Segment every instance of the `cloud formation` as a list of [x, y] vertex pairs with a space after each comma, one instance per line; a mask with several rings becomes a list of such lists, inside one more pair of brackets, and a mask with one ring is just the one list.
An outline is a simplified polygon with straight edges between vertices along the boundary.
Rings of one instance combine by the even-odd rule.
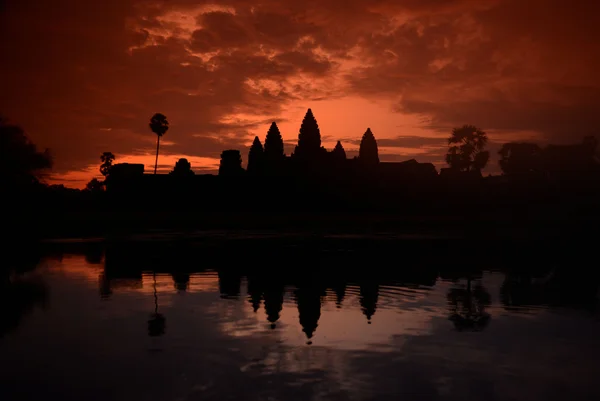
[[[319, 111], [338, 104], [337, 119], [356, 120], [357, 125], [368, 119], [351, 99], [359, 98], [376, 101], [387, 115], [369, 123], [383, 147], [427, 149], [435, 139], [447, 135], [453, 126], [472, 123], [490, 132], [498, 143], [507, 138], [534, 138], [541, 142], [573, 142], [595, 131], [600, 122], [597, 106], [600, 102], [600, 30], [595, 20], [600, 8], [595, 2], [492, 0], [309, 0], [302, 2], [271, 0], [256, 2], [237, 0], [108, 0], [99, 4], [68, 0], [47, 1], [24, 0], [3, 4], [0, 29], [0, 49], [5, 56], [0, 71], [6, 78], [0, 103], [0, 112], [23, 126], [37, 144], [54, 150], [57, 174], [89, 169], [102, 151], [111, 150], [118, 156], [152, 153], [155, 139], [146, 124], [154, 112], [166, 113], [172, 124], [162, 154], [217, 158], [222, 149], [239, 148], [244, 154], [254, 135], [264, 136], [271, 120], [283, 123], [285, 141], [295, 141], [303, 110], [311, 106], [319, 121]], [[337, 138], [359, 138], [366, 126], [346, 133], [347, 121], [328, 125], [326, 146], [333, 146]], [[398, 130], [388, 122], [401, 118], [412, 123]], [[432, 148], [425, 161], [440, 153], [439, 147]]]

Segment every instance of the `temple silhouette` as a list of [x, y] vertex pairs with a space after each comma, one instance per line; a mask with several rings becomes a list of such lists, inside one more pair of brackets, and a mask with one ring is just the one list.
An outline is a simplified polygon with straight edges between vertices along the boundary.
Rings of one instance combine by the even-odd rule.
[[[568, 202], [578, 202], [588, 210], [600, 193], [600, 161], [596, 152], [597, 140], [589, 135], [578, 144], [540, 146], [530, 143], [506, 143], [499, 152], [503, 175], [483, 177], [481, 170], [489, 158], [489, 152], [484, 149], [488, 139], [483, 132], [470, 125], [455, 129], [446, 158], [449, 166], [438, 171], [432, 163], [421, 163], [414, 159], [398, 162], [380, 162], [376, 137], [369, 127], [363, 134], [357, 156], [348, 159], [342, 143], [338, 141], [333, 149], [328, 150], [322, 145], [320, 129], [312, 110], [308, 109], [300, 126], [297, 144], [290, 155], [285, 154], [283, 138], [276, 123], [271, 124], [263, 141], [256, 136], [248, 152], [246, 168], [243, 167], [243, 154], [237, 149], [222, 151], [218, 175], [195, 174], [186, 158], [179, 160], [170, 174], [145, 174], [143, 165], [120, 163], [112, 166], [106, 180], [106, 191], [115, 207], [142, 207], [141, 202], [149, 197], [164, 205], [176, 206], [179, 211], [217, 210], [274, 211], [292, 211], [396, 210], [454, 213], [458, 204], [467, 204], [472, 208], [506, 208], [537, 203], [550, 207]], [[484, 137], [477, 143], [479, 131]]]
[[[585, 135], [579, 143], [541, 146], [533, 143], [513, 142], [504, 144], [499, 151], [501, 175], [483, 176], [482, 170], [490, 160], [487, 133], [471, 124], [455, 128], [448, 139], [447, 166], [438, 171], [432, 163], [421, 163], [414, 159], [398, 162], [381, 161], [375, 133], [366, 127], [356, 157], [349, 158], [340, 140], [330, 151], [323, 146], [320, 129], [312, 110], [308, 110], [299, 128], [298, 141], [290, 155], [286, 154], [282, 136], [275, 122], [270, 125], [263, 140], [256, 136], [246, 156], [237, 148], [222, 151], [218, 174], [195, 174], [188, 159], [179, 159], [169, 174], [146, 173], [143, 164], [114, 163], [116, 157], [110, 152], [102, 152], [100, 171], [105, 180], [92, 179], [85, 190], [45, 184], [39, 178], [51, 165], [48, 152], [38, 152], [20, 127], [0, 121], [0, 130], [15, 140], [1, 150], [3, 155], [25, 154], [24, 159], [3, 171], [3, 181], [8, 192], [9, 231], [20, 237], [108, 236], [126, 232], [142, 232], [160, 228], [199, 230], [242, 228], [281, 230], [329, 229], [342, 232], [387, 230], [426, 231], [474, 237], [482, 235], [505, 237], [519, 236], [536, 237], [584, 235], [600, 221], [600, 163], [597, 138]], [[157, 159], [160, 139], [168, 130], [167, 117], [158, 113], [151, 118], [150, 127], [157, 136]]]

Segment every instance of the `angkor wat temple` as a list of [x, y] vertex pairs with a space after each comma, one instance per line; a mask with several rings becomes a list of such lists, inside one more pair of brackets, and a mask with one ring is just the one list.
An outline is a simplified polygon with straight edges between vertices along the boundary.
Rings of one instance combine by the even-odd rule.
[[532, 143], [510, 143], [505, 145], [500, 152], [503, 175], [483, 177], [480, 169], [442, 168], [439, 173], [432, 163], [420, 163], [413, 159], [402, 162], [380, 162], [376, 138], [369, 128], [363, 135], [357, 157], [349, 158], [339, 140], [333, 150], [329, 151], [322, 146], [320, 130], [312, 112], [309, 108], [300, 127], [297, 144], [291, 155], [285, 155], [283, 140], [275, 121], [270, 127], [263, 143], [256, 137], [249, 151], [246, 170], [242, 166], [242, 156], [239, 150], [226, 150], [222, 152], [218, 175], [195, 175], [186, 159], [181, 159], [170, 174], [144, 174], [144, 165], [130, 164], [115, 164], [107, 180], [107, 193], [119, 201], [139, 203], [149, 199], [162, 205], [175, 205], [179, 208], [205, 207], [229, 210], [324, 210], [365, 209], [372, 210], [406, 208], [451, 209], [459, 205], [509, 205], [553, 204], [564, 201], [565, 197], [585, 199], [586, 204], [597, 198], [600, 191], [600, 164], [595, 151], [597, 144], [593, 137], [586, 137], [580, 145], [550, 145], [543, 149]]

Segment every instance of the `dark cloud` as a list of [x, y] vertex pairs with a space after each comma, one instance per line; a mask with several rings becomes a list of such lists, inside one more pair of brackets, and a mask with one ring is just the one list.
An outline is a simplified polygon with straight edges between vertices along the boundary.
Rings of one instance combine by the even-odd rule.
[[[97, 163], [98, 154], [107, 150], [124, 154], [152, 151], [154, 137], [146, 123], [154, 112], [164, 112], [173, 124], [165, 139], [174, 143], [163, 150], [212, 157], [219, 152], [218, 145], [245, 146], [260, 127], [257, 122], [281, 117], [292, 103], [358, 96], [389, 100], [390, 112], [419, 115], [425, 122], [419, 128], [447, 132], [454, 126], [470, 122], [496, 134], [495, 140], [524, 131], [540, 133], [546, 141], [573, 141], [594, 131], [600, 122], [596, 108], [600, 101], [600, 30], [596, 20], [600, 7], [596, 2], [567, 2], [559, 0], [410, 0], [308, 0], [304, 2], [212, 0], [111, 0], [100, 3], [60, 0], [51, 3], [25, 0], [4, 3], [0, 24], [0, 47], [3, 57], [0, 72], [5, 78], [0, 112], [21, 123], [38, 145], [53, 149], [58, 173]], [[421, 147], [435, 146], [430, 138], [394, 138], [390, 131], [379, 138], [381, 147]], [[245, 115], [251, 122], [240, 124], [235, 115]], [[346, 109], [347, 119], [360, 110]]]

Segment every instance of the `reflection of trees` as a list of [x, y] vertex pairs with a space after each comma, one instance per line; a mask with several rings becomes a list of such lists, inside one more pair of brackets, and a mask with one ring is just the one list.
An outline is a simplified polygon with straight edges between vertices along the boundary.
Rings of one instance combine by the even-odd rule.
[[378, 298], [379, 290], [379, 284], [373, 281], [369, 281], [364, 283], [360, 284], [360, 300], [361, 309], [363, 313], [367, 318], [368, 323], [371, 324], [371, 318], [374, 314], [376, 310]]
[[539, 275], [535, 275], [523, 272], [507, 274], [500, 290], [500, 299], [505, 309], [512, 311], [527, 311], [532, 306], [543, 305], [589, 309], [596, 308], [598, 301], [598, 292], [599, 284], [597, 272], [580, 271], [571, 267], [567, 268], [563, 267], [551, 270]]
[[23, 316], [31, 312], [36, 305], [44, 306], [47, 302], [48, 296], [48, 290], [46, 286], [42, 281], [31, 278], [11, 278], [8, 272], [0, 272], [3, 276], [0, 282], [0, 310], [1, 314], [0, 325], [0, 338], [10, 331], [15, 329], [20, 323]]
[[154, 312], [151, 317], [148, 321], [148, 335], [153, 337], [162, 335], [165, 333], [166, 325], [166, 319], [163, 315], [158, 312], [158, 298], [156, 284], [156, 274], [157, 273], [153, 272], [153, 280], [154, 296], [155, 308]]
[[491, 302], [491, 296], [479, 281], [473, 287], [471, 283], [471, 278], [468, 278], [466, 287], [454, 287], [450, 289], [447, 296], [451, 312], [450, 318], [453, 322], [457, 330], [462, 331], [466, 330], [477, 331], [483, 330], [488, 324], [491, 316], [485, 312], [485, 307], [489, 306]]

